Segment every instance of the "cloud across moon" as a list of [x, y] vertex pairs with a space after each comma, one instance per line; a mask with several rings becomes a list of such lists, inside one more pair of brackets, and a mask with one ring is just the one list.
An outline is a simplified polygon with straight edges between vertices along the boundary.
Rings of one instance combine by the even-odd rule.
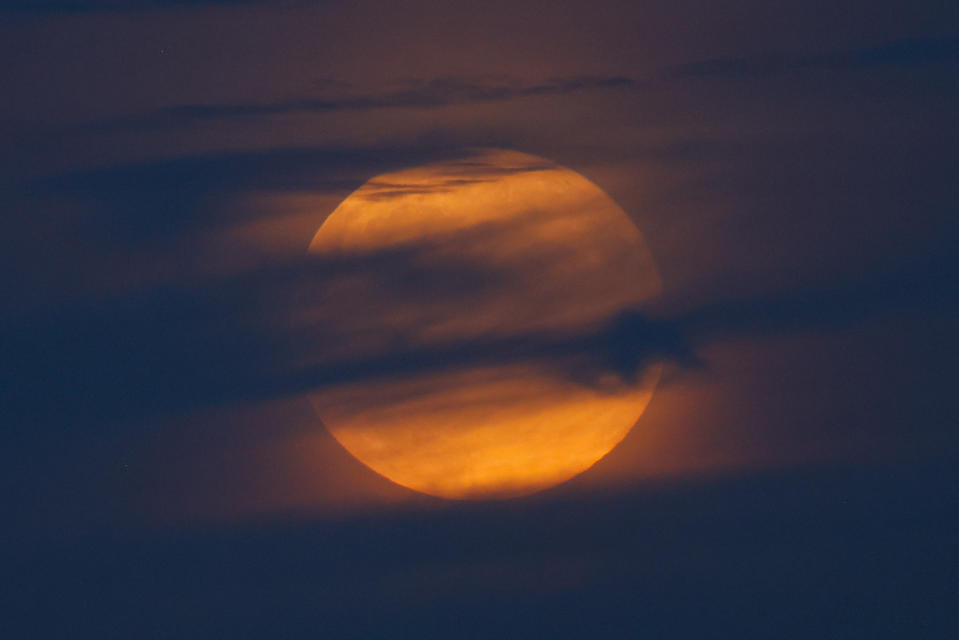
[[[525, 354], [524, 336], [559, 336], [587, 332], [620, 312], [640, 306], [658, 293], [661, 284], [651, 256], [638, 229], [610, 197], [582, 175], [538, 157], [512, 151], [482, 149], [454, 159], [376, 176], [350, 195], [326, 220], [311, 242], [310, 252], [331, 257], [374, 254], [416, 245], [418, 265], [401, 295], [358, 278], [340, 281], [342, 300], [331, 290], [323, 304], [338, 305], [352, 318], [341, 356], [355, 358], [387, 351], [441, 350], [446, 344], [514, 344], [517, 354]], [[475, 359], [467, 366], [441, 371], [408, 371], [388, 378], [345, 383], [315, 391], [310, 398], [330, 432], [350, 453], [378, 473], [410, 489], [446, 498], [485, 498], [523, 495], [563, 482], [593, 465], [625, 436], [643, 412], [652, 395], [659, 368], [650, 366], [634, 377], [583, 367], [572, 374], [555, 371], [555, 361], [531, 348], [529, 357]], [[442, 270], [452, 262], [468, 265], [470, 273], [486, 275], [457, 281]]]

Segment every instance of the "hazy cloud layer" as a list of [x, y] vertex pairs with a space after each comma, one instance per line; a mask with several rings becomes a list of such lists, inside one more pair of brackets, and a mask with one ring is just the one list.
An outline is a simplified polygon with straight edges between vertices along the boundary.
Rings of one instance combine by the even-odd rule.
[[[79, 300], [64, 293], [33, 309], [10, 306], [3, 324], [5, 356], [1, 369], [5, 413], [24, 432], [43, 439], [44, 430], [99, 429], [144, 416], [295, 394], [326, 385], [495, 364], [534, 363], [559, 376], [592, 385], [608, 373], [632, 380], [650, 363], [666, 360], [687, 368], [701, 366], [699, 350], [716, 340], [855, 326], [886, 314], [912, 309], [953, 310], [957, 298], [949, 288], [955, 261], [934, 255], [905, 267], [830, 286], [786, 289], [763, 296], [725, 300], [670, 315], [635, 308], [576, 333], [543, 333], [486, 336], [469, 342], [420, 345], [398, 341], [372, 355], [360, 345], [344, 344], [344, 333], [364, 311], [363, 287], [344, 295], [342, 282], [361, 282], [410, 302], [495, 286], [506, 276], [493, 266], [455, 259], [457, 241], [493, 241], [493, 237], [445, 238], [442, 262], [438, 262], [435, 245], [405, 245], [390, 251], [330, 258], [303, 257], [214, 276], [199, 270], [184, 281], [150, 280], [126, 293]], [[369, 176], [396, 167], [450, 157], [449, 147], [411, 146], [373, 149], [302, 149], [214, 154], [70, 173], [23, 185], [22, 189], [85, 204], [83, 246], [102, 252], [139, 246], [173, 254], [190, 247], [197, 233], [217, 234], [237, 222], [236, 216], [265, 217], [271, 212], [252, 209], [223, 213], [208, 204], [220, 194], [262, 189], [284, 192], [347, 191]], [[310, 323], [291, 328], [288, 319], [312, 312]], [[325, 291], [339, 290], [336, 306], [324, 305]], [[55, 226], [66, 226], [74, 211], [66, 206]], [[468, 161], [462, 164], [466, 173], [452, 180], [472, 180]], [[302, 353], [311, 353], [312, 362], [302, 362]], [[15, 235], [32, 236], [27, 226]]]
[[[152, 289], [115, 299], [78, 302], [4, 323], [3, 409], [22, 436], [43, 438], [44, 430], [101, 429], [117, 422], [235, 402], [252, 402], [344, 383], [456, 370], [485, 365], [533, 364], [552, 374], [591, 386], [609, 372], [631, 381], [653, 362], [669, 361], [685, 368], [702, 364], [695, 351], [717, 340], [852, 327], [893, 312], [955, 310], [957, 297], [950, 289], [949, 263], [941, 260], [918, 265], [910, 272], [886, 274], [835, 288], [793, 291], [752, 299], [726, 301], [668, 318], [633, 309], [577, 334], [546, 332], [496, 336], [428, 346], [404, 346], [401, 341], [372, 355], [358, 343], [350, 357], [342, 342], [354, 320], [344, 310], [362, 310], [363, 288], [346, 295], [340, 283], [360, 281], [414, 302], [418, 297], [495, 286], [501, 275], [489, 266], [453, 261], [439, 269], [429, 246], [413, 246], [387, 252], [336, 259], [312, 259], [187, 287]], [[322, 305], [332, 287], [338, 290], [336, 308], [327, 307], [319, 321], [294, 329], [287, 324], [303, 308], [284, 306], [276, 291], [290, 292], [284, 299]], [[304, 353], [319, 354], [314, 364], [301, 364]]]
[[148, 114], [96, 123], [97, 127], [137, 127], [170, 126], [191, 122], [223, 118], [273, 116], [297, 113], [324, 113], [381, 109], [432, 109], [461, 104], [488, 103], [532, 97], [569, 95], [575, 93], [608, 89], [627, 88], [633, 85], [632, 79], [621, 76], [578, 76], [556, 78], [533, 84], [525, 84], [517, 80], [495, 81], [468, 78], [448, 77], [409, 81], [406, 86], [386, 92], [323, 95], [274, 102], [221, 104], [182, 104], [160, 109]]
[[[956, 177], [959, 47], [959, 4], [950, 0], [673, 2], [504, 0], [490, 3], [279, 0], [12, 0], [1, 4], [4, 170], [0, 183], [0, 461], [12, 610], [3, 627], [9, 637], [463, 637], [706, 637], [956, 637], [955, 582], [959, 442], [954, 388], [959, 187]], [[419, 314], [441, 312], [483, 328], [462, 292], [499, 297], [510, 266], [475, 258], [452, 238], [342, 255], [306, 254], [311, 236], [342, 198], [375, 175], [450, 157], [473, 146], [503, 147], [551, 158], [581, 173], [613, 198], [642, 230], [664, 286], [647, 306], [575, 304], [591, 321], [545, 326], [507, 322], [473, 334], [425, 330]], [[638, 375], [665, 362], [663, 382], [630, 435], [586, 474], [536, 496], [501, 503], [441, 504], [378, 477], [339, 446], [303, 395], [316, 387], [379, 410], [392, 400], [413, 401], [499, 367], [543, 371], [593, 397]], [[419, 187], [400, 181], [372, 192], [374, 199], [398, 197]], [[467, 240], [490, 243], [509, 229], [483, 229]], [[555, 282], [584, 287], [574, 264]], [[403, 312], [373, 320], [397, 300]], [[610, 266], [603, 250], [583, 252]]]
[[[128, 535], [30, 545], [10, 557], [9, 567], [20, 587], [11, 595], [14, 611], [30, 619], [30, 628], [50, 637], [69, 635], [79, 619], [90, 634], [136, 636], [147, 623], [157, 634], [180, 635], [186, 616], [191, 624], [238, 636], [249, 632], [307, 637], [317, 629], [345, 637], [378, 635], [397, 621], [443, 636], [456, 636], [465, 627], [491, 637], [512, 631], [535, 637], [546, 628], [556, 638], [581, 638], [597, 629], [633, 636], [638, 617], [644, 628], [692, 637], [702, 634], [704, 621], [749, 633], [759, 626], [772, 632], [788, 618], [795, 638], [817, 636], [826, 626], [801, 602], [768, 587], [777, 584], [789, 595], [810, 593], [857, 608], [856, 627], [872, 636], [904, 636], [954, 618], [951, 598], [929, 598], [929, 593], [950, 593], [954, 573], [939, 553], [915, 549], [952, 550], [958, 479], [954, 465], [929, 465], [890, 475], [875, 470], [818, 468], [633, 488], [606, 495], [549, 495], [500, 503], [470, 503], [439, 509], [392, 511], [345, 520], [299, 520], [200, 528], [171, 534]], [[610, 588], [631, 596], [630, 606], [606, 597]], [[758, 608], [764, 613], [760, 623], [738, 617]], [[230, 597], [209, 598], [210, 584]], [[750, 580], [743, 580], [743, 566], [750, 567]]]
[[712, 77], [750, 77], [757, 78], [791, 72], [825, 70], [850, 71], [889, 66], [916, 66], [959, 62], [959, 35], [937, 38], [920, 38], [896, 40], [871, 47], [812, 54], [800, 54], [780, 53], [743, 57], [718, 58], [698, 61], [673, 67], [663, 73], [663, 79], [703, 78]]
[[89, 123], [84, 127], [127, 128], [175, 126], [223, 118], [266, 117], [300, 113], [326, 113], [383, 109], [435, 109], [456, 105], [500, 102], [525, 98], [559, 96], [606, 90], [655, 90], [673, 81], [713, 78], [745, 78], [760, 79], [781, 74], [820, 71], [853, 72], [892, 66], [917, 67], [928, 65], [951, 65], [959, 62], [959, 36], [894, 40], [871, 47], [815, 53], [774, 53], [750, 56], [706, 59], [670, 67], [650, 76], [600, 75], [557, 77], [534, 83], [513, 79], [491, 79], [449, 76], [412, 80], [392, 90], [370, 92], [350, 91], [351, 84], [343, 80], [326, 78], [316, 81], [318, 94], [273, 102], [210, 104], [178, 104], [144, 114]]
[[318, 0], [282, 0], [275, 2], [268, 0], [8, 0], [0, 11], [16, 14], [77, 14], [107, 12], [126, 12], [170, 8], [187, 9], [213, 6], [218, 7], [230, 7], [260, 4], [273, 4], [285, 6], [316, 4]]

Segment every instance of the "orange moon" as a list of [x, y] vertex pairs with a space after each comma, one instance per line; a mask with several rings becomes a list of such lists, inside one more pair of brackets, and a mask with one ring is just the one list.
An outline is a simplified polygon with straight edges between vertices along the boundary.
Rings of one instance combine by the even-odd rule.
[[[513, 151], [482, 149], [455, 159], [380, 175], [365, 183], [342, 202], [319, 228], [308, 250], [331, 257], [406, 255], [418, 266], [408, 295], [357, 278], [340, 281], [323, 303], [337, 307], [337, 292], [354, 302], [343, 303], [353, 337], [345, 348], [363, 356], [399, 345], [414, 352], [460, 345], [461, 353], [475, 347], [477, 357], [448, 368], [416, 370], [326, 387], [310, 394], [317, 413], [335, 439], [369, 468], [403, 487], [442, 498], [497, 498], [528, 494], [558, 484], [588, 469], [620, 442], [638, 420], [650, 400], [660, 371], [655, 365], [633, 380], [594, 385], [567, 370], [556, 370], [532, 357], [505, 358], [483, 357], [485, 344], [516, 344], [521, 352], [524, 336], [575, 335], [657, 295], [661, 285], [652, 257], [638, 229], [610, 197], [584, 176], [542, 158]], [[451, 273], [449, 265], [465, 265], [474, 276]]]

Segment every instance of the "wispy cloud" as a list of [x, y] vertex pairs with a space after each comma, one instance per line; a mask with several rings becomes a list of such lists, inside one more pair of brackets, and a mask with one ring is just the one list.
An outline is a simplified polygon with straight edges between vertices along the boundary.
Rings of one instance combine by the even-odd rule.
[[79, 14], [109, 12], [126, 12], [156, 9], [185, 8], [196, 8], [214, 6], [226, 7], [259, 4], [292, 5], [317, 3], [310, 0], [282, 0], [276, 3], [269, 0], [7, 0], [0, 9], [0, 13], [9, 13], [26, 15], [37, 14]]
[[[110, 235], [102, 241], [131, 246], [162, 243], [170, 238], [182, 242], [196, 232], [216, 226], [238, 222], [246, 215], [257, 215], [239, 207], [225, 213], [211, 206], [211, 202], [221, 196], [260, 190], [315, 193], [348, 192], [360, 186], [369, 176], [406, 166], [441, 160], [455, 153], [445, 144], [423, 143], [365, 147], [306, 147], [224, 152], [167, 158], [145, 163], [131, 163], [46, 176], [21, 185], [18, 190], [26, 196], [41, 194], [88, 205], [82, 233], [92, 235]], [[27, 216], [19, 216], [25, 225], [34, 223]], [[102, 238], [86, 238], [99, 243]]]
[[556, 77], [533, 83], [507, 78], [494, 79], [446, 76], [426, 80], [416, 79], [386, 91], [352, 91], [349, 83], [336, 79], [324, 78], [317, 82], [314, 94], [273, 102], [189, 103], [173, 105], [142, 114], [89, 123], [82, 126], [97, 128], [143, 128], [177, 126], [218, 119], [268, 117], [302, 113], [325, 113], [391, 109], [436, 109], [457, 105], [491, 103], [537, 97], [553, 97], [608, 90], [651, 90], [672, 82], [711, 78], [745, 78], [758, 79], [781, 74], [826, 70], [853, 71], [884, 67], [953, 64], [959, 61], [959, 36], [895, 40], [872, 47], [817, 53], [772, 53], [749, 56], [706, 59], [673, 66], [647, 76], [607, 75], [591, 75]]
[[[433, 298], [449, 300], [455, 314], [460, 292], [499, 288], [506, 276], [495, 264], [472, 262], [457, 242], [493, 243], [510, 229], [481, 229], [476, 237], [442, 239], [442, 252], [432, 243], [410, 244], [368, 254], [297, 258], [284, 263], [260, 264], [241, 272], [196, 275], [158, 285], [155, 280], [123, 295], [54, 300], [41, 309], [8, 309], [1, 327], [4, 357], [0, 365], [0, 394], [7, 423], [20, 426], [20, 437], [41, 438], [66, 430], [102, 429], [149, 415], [297, 394], [317, 387], [502, 364], [532, 365], [581, 384], [597, 384], [611, 375], [629, 381], [653, 363], [668, 360], [682, 368], [699, 366], [701, 349], [715, 341], [855, 326], [881, 316], [910, 309], [954, 309], [957, 299], [950, 286], [955, 271], [952, 259], [930, 259], [907, 268], [840, 285], [787, 290], [758, 297], [732, 299], [671, 314], [652, 313], [650, 309], [621, 309], [589, 325], [565, 330], [529, 330], [428, 343], [400, 338], [373, 350], [343, 339], [370, 310], [362, 292], [372, 287], [412, 306], [428, 305]], [[181, 253], [195, 232], [231, 225], [203, 205], [212, 194], [244, 187], [285, 190], [339, 189], [394, 166], [443, 158], [443, 149], [410, 146], [392, 149], [304, 149], [220, 154], [73, 173], [29, 186], [36, 192], [87, 203], [83, 227], [99, 229], [98, 241], [78, 240], [98, 251], [130, 246], [134, 237], [154, 241], [161, 229], [174, 253]], [[307, 301], [309, 322], [290, 325]], [[452, 180], [476, 179], [466, 161], [463, 173]], [[73, 208], [57, 214], [66, 227]], [[26, 228], [15, 236], [31, 237]]]
[[429, 80], [414, 80], [399, 88], [382, 92], [323, 94], [281, 101], [257, 103], [183, 104], [160, 109], [141, 116], [112, 120], [99, 124], [108, 127], [144, 127], [172, 125], [223, 118], [275, 116], [296, 113], [323, 113], [380, 109], [434, 109], [454, 105], [497, 102], [531, 97], [558, 96], [598, 90], [628, 88], [634, 83], [629, 77], [618, 76], [580, 76], [555, 78], [535, 83], [523, 83], [516, 80], [495, 81], [469, 78], [440, 77]]
[[917, 66], [921, 65], [959, 62], [959, 35], [939, 38], [922, 38], [895, 40], [871, 47], [810, 54], [776, 53], [749, 56], [716, 58], [697, 61], [668, 68], [659, 76], [664, 80], [696, 78], [752, 77], [756, 78], [801, 71], [824, 70], [855, 70], [893, 66]]
[[[684, 368], [701, 366], [697, 351], [716, 341], [852, 327], [886, 314], [917, 309], [954, 309], [959, 301], [949, 288], [949, 263], [941, 260], [839, 287], [788, 291], [763, 297], [729, 300], [668, 317], [641, 309], [628, 309], [597, 324], [571, 331], [534, 331], [425, 344], [400, 341], [377, 351], [341, 342], [346, 327], [354, 322], [352, 307], [362, 308], [362, 300], [344, 297], [342, 283], [360, 281], [413, 303], [444, 288], [448, 296], [462, 289], [496, 288], [503, 277], [490, 265], [451, 259], [439, 269], [432, 246], [413, 245], [375, 254], [300, 260], [289, 264], [189, 285], [171, 286], [107, 300], [77, 302], [7, 322], [2, 374], [4, 407], [12, 423], [31, 427], [33, 437], [44, 437], [45, 430], [100, 429], [127, 420], [218, 405], [264, 400], [342, 384], [466, 370], [475, 366], [528, 365], [583, 385], [606, 385], [611, 374], [624, 381], [634, 380], [654, 363], [668, 361]], [[324, 291], [338, 291], [336, 308], [327, 306], [324, 319], [295, 329], [289, 325], [290, 309], [278, 306], [275, 291], [293, 292], [292, 300], [329, 300]], [[304, 353], [320, 354], [312, 363], [302, 364]]]

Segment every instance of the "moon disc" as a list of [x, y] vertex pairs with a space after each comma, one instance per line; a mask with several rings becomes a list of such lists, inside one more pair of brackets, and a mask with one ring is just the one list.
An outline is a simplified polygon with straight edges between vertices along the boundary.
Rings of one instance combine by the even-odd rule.
[[611, 384], [591, 384], [572, 367], [563, 367], [525, 347], [544, 336], [575, 335], [655, 296], [661, 286], [652, 258], [637, 228], [610, 197], [580, 174], [535, 156], [504, 150], [479, 150], [463, 157], [377, 176], [347, 197], [320, 227], [310, 246], [311, 253], [366, 262], [376, 268], [343, 275], [321, 301], [345, 319], [336, 326], [334, 349], [344, 361], [390, 362], [393, 374], [364, 376], [311, 393], [311, 400], [328, 430], [347, 451], [379, 474], [412, 490], [448, 498], [506, 497], [534, 492], [566, 480], [592, 466], [627, 434], [649, 403], [659, 370], [653, 367], [633, 381], [616, 380]]

